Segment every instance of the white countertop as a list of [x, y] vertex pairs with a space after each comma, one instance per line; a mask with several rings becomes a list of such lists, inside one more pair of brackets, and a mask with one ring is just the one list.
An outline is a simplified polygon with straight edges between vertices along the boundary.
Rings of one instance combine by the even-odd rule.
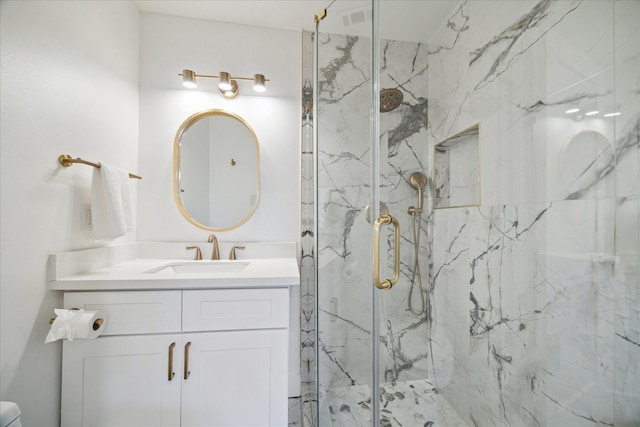
[[[291, 251], [279, 252], [273, 250], [273, 244], [264, 247], [277, 257], [261, 257], [231, 261], [227, 260], [215, 261], [194, 261], [179, 257], [139, 257], [145, 254], [170, 253], [172, 247], [178, 248], [180, 256], [184, 250], [184, 243], [151, 243], [151, 251], [148, 243], [140, 250], [141, 243], [55, 254], [50, 257], [49, 265], [50, 289], [61, 291], [137, 290], [238, 288], [281, 287], [299, 286], [300, 282], [299, 270], [296, 258], [291, 256]], [[174, 272], [170, 268], [162, 269], [163, 266], [175, 263], [202, 266], [219, 262], [229, 266], [235, 263], [247, 265], [239, 271], [230, 271], [226, 268], [219, 271], [195, 272]]]
[[249, 287], [286, 287], [299, 285], [299, 273], [297, 263], [294, 258], [271, 258], [233, 261], [223, 261], [227, 263], [249, 263], [242, 271], [228, 272], [184, 273], [176, 273], [168, 271], [148, 272], [160, 268], [164, 265], [176, 262], [184, 263], [184, 259], [175, 260], [165, 259], [142, 259], [120, 263], [81, 274], [57, 278], [51, 281], [51, 289], [67, 291], [129, 290], [172, 289], [238, 288]]

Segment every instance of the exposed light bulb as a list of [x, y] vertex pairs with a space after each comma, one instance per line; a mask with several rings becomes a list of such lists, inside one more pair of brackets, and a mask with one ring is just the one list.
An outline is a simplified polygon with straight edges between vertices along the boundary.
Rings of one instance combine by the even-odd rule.
[[193, 88], [197, 87], [196, 82], [196, 73], [191, 70], [184, 69], [182, 74], [183, 78], [183, 86], [189, 88]]
[[220, 72], [219, 77], [219, 84], [218, 86], [221, 91], [227, 91], [232, 90], [231, 77], [229, 73], [225, 72]]
[[259, 92], [265, 92], [266, 90], [265, 83], [265, 79], [264, 75], [260, 74], [255, 74], [254, 77], [254, 83], [253, 87], [254, 91]]

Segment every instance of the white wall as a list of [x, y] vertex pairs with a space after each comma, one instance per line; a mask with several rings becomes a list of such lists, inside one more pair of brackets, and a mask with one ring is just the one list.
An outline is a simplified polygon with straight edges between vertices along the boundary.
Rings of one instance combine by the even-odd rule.
[[[82, 231], [80, 225], [80, 204], [89, 201], [91, 167], [78, 165], [62, 170], [57, 161], [58, 155], [65, 153], [95, 161], [114, 164], [136, 171], [138, 163], [138, 52], [139, 12], [132, 3], [112, 2], [4, 1], [0, 2], [1, 80], [1, 216], [0, 320], [0, 399], [16, 401], [22, 410], [23, 425], [43, 427], [59, 425], [61, 347], [59, 343], [44, 344], [53, 309], [61, 303], [59, 293], [48, 291], [46, 264], [50, 253], [96, 245], [90, 231]], [[135, 235], [121, 240], [135, 240]]]
[[[252, 218], [235, 230], [217, 233], [220, 241], [297, 241], [299, 237], [299, 149], [301, 36], [299, 32], [269, 29], [216, 22], [143, 13], [141, 21], [140, 102], [140, 172], [144, 177], [139, 187], [140, 201], [138, 235], [140, 240], [201, 240], [205, 250], [208, 231], [196, 227], [182, 217], [175, 204], [173, 196], [173, 144], [176, 133], [182, 122], [196, 112], [211, 109], [223, 109], [241, 116], [252, 126], [259, 140], [260, 152], [261, 189], [259, 205]], [[178, 76], [186, 67], [200, 74], [216, 75], [221, 71], [228, 71], [232, 76], [249, 77], [261, 72], [269, 80], [266, 93], [256, 96], [249, 82], [239, 82], [240, 95], [230, 101], [218, 93], [216, 80], [198, 79], [198, 89], [184, 89]]]

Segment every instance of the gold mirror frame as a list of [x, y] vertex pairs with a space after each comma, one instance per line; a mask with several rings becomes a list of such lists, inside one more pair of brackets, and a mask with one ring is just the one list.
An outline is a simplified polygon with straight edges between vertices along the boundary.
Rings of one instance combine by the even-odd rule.
[[[258, 139], [253, 129], [243, 118], [236, 114], [219, 109], [212, 109], [196, 113], [189, 117], [182, 123], [177, 132], [174, 141], [174, 166], [173, 175], [174, 199], [177, 206], [182, 215], [192, 224], [200, 228], [211, 231], [227, 231], [238, 227], [246, 222], [256, 212], [260, 197], [260, 155]], [[246, 215], [237, 222], [229, 226], [221, 227], [217, 227], [203, 224], [193, 217], [184, 206], [181, 195], [180, 177], [181, 173], [181, 140], [185, 133], [195, 124], [200, 120], [214, 116], [222, 116], [236, 120], [245, 126], [248, 130], [255, 143], [256, 161], [255, 175], [256, 179], [256, 188], [255, 201]]]

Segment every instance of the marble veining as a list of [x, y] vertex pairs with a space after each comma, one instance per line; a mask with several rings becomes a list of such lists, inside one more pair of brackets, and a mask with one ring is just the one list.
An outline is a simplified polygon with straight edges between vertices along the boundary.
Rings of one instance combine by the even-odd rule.
[[[563, 3], [568, 3], [567, 10], [562, 10], [557, 13], [551, 13], [552, 0], [542, 0], [515, 22], [510, 25], [498, 35], [492, 37], [490, 41], [470, 52], [469, 66], [472, 66], [485, 56], [491, 56], [492, 60], [486, 73], [476, 85], [474, 89], [478, 90], [490, 83], [507, 69], [512, 61], [516, 60], [518, 56], [525, 54], [530, 47], [541, 39], [549, 31], [569, 14], [577, 9], [583, 0], [571, 2], [555, 2], [556, 8], [560, 9]], [[499, 50], [498, 54], [487, 55], [489, 51], [494, 47]], [[527, 39], [521, 45], [519, 43], [525, 34]], [[535, 37], [529, 35], [536, 30]], [[517, 47], [517, 51], [512, 53]]]
[[312, 33], [302, 32], [302, 96], [301, 123], [302, 129], [301, 136], [301, 205], [300, 268], [300, 291], [301, 365], [301, 397], [299, 401], [301, 418], [300, 425], [311, 426], [317, 425], [317, 409], [316, 383], [315, 379], [317, 370], [316, 359], [316, 290], [315, 275], [316, 261], [314, 235], [315, 231], [315, 205], [314, 198], [315, 176], [313, 135], [314, 131], [313, 122], [313, 46], [314, 42]]
[[[470, 27], [454, 49], [443, 50], [430, 58], [429, 120], [431, 144], [469, 123], [481, 122], [482, 203], [480, 207], [436, 211], [429, 229], [434, 233], [432, 253], [436, 311], [432, 338], [449, 354], [453, 365], [449, 379], [439, 383], [440, 392], [471, 425], [483, 426], [558, 425], [631, 425], [638, 420], [638, 376], [638, 347], [620, 337], [627, 330], [636, 338], [635, 328], [623, 325], [638, 324], [637, 310], [638, 242], [624, 238], [627, 233], [638, 235], [636, 194], [625, 182], [637, 179], [638, 117], [637, 96], [627, 89], [614, 93], [610, 72], [592, 72], [611, 66], [612, 27], [584, 28], [579, 22], [610, 22], [612, 10], [610, 2], [512, 2], [505, 16], [519, 16], [511, 23], [487, 13], [492, 2], [465, 2]], [[626, 108], [613, 130], [613, 121], [565, 115], [565, 109], [591, 102], [603, 109], [612, 107], [614, 94]], [[547, 92], [545, 85], [580, 75], [593, 74], [592, 80], [569, 86], [563, 91]], [[567, 141], [585, 131], [600, 133], [602, 144], [587, 140], [594, 149], [586, 152], [583, 138], [573, 147]], [[556, 65], [567, 55], [594, 58], [566, 71]], [[638, 48], [625, 45], [615, 65], [623, 69], [627, 61], [638, 56]], [[616, 198], [616, 185], [633, 194], [630, 206]], [[471, 59], [468, 66], [450, 70], [467, 51]], [[446, 44], [450, 37], [446, 28], [431, 42]], [[507, 28], [493, 37], [485, 32], [488, 28]], [[628, 13], [638, 13], [638, 5], [625, 4]], [[574, 44], [557, 44], [569, 35]]]
[[[380, 425], [384, 427], [412, 427], [416, 426], [437, 427], [467, 427], [468, 425], [438, 393], [433, 384], [426, 380], [416, 380], [387, 383], [381, 384], [379, 397], [381, 410]], [[371, 424], [371, 398], [370, 387], [366, 385], [330, 389], [323, 397], [323, 408], [327, 421], [322, 425], [329, 425], [338, 427], [351, 426], [366, 426]]]

